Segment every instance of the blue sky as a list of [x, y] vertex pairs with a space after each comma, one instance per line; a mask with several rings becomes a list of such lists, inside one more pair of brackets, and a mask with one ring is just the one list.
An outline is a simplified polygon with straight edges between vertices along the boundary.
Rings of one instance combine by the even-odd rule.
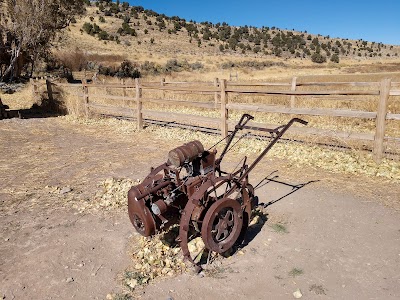
[[230, 25], [238, 26], [242, 25], [278, 27], [282, 29], [292, 29], [317, 34], [328, 35], [335, 37], [381, 42], [388, 44], [400, 45], [400, 0], [381, 0], [377, 1], [365, 0], [345, 0], [323, 1], [299, 0], [260, 0], [256, 1], [236, 0], [227, 1], [223, 0], [212, 1], [208, 0], [196, 1], [166, 0], [153, 1], [139, 0], [128, 0], [131, 5], [142, 6], [147, 9], [151, 9], [159, 13], [163, 13], [169, 16], [178, 16], [187, 20], [218, 22], [226, 22]]

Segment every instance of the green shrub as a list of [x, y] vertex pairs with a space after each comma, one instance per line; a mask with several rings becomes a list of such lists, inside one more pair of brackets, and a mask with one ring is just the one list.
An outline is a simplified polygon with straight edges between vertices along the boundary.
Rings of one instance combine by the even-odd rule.
[[326, 57], [323, 55], [319, 53], [315, 52], [311, 57], [312, 62], [317, 63], [322, 63], [326, 62]]
[[196, 62], [190, 65], [190, 66], [192, 70], [196, 70], [203, 69], [204, 67], [204, 65], [200, 62]]
[[281, 62], [277, 62], [277, 63], [269, 61], [262, 61], [248, 60], [244, 60], [246, 61], [237, 62], [229, 61], [222, 64], [221, 63], [221, 68], [224, 69], [228, 69], [236, 67], [237, 68], [249, 68], [259, 70], [269, 67], [276, 66], [285, 66], [285, 64]]
[[85, 22], [82, 27], [83, 30], [88, 34], [92, 34], [93, 26], [91, 23]]
[[117, 69], [113, 67], [100, 65], [99, 68], [99, 74], [109, 76], [116, 76], [120, 78], [140, 78], [141, 74], [137, 67], [132, 64], [132, 62], [128, 61], [123, 61], [119, 67]]
[[98, 33], [98, 38], [101, 40], [109, 40], [109, 36], [107, 32], [103, 30]]
[[188, 71], [192, 69], [192, 67], [188, 62], [187, 60], [183, 60], [179, 61], [176, 59], [171, 59], [167, 61], [162, 71], [166, 72], [167, 73], [175, 72]]
[[116, 76], [120, 78], [140, 78], [141, 76], [140, 71], [129, 61], [126, 60], [122, 62], [118, 70], [115, 75]]
[[170, 72], [174, 71], [175, 72], [179, 72], [181, 70], [181, 66], [178, 62], [177, 59], [171, 59], [167, 61], [165, 67], [165, 71]]
[[135, 29], [131, 28], [127, 22], [123, 22], [122, 27], [120, 27], [117, 31], [118, 34], [122, 35], [126, 35], [137, 36]]
[[155, 75], [159, 74], [161, 70], [161, 66], [153, 62], [146, 61], [141, 65], [141, 69], [143, 73], [144, 72], [151, 75]]
[[339, 56], [337, 54], [333, 54], [331, 57], [330, 61], [334, 62], [335, 63], [339, 63]]
[[253, 52], [256, 53], [260, 52], [261, 50], [260, 46], [256, 46], [253, 48]]

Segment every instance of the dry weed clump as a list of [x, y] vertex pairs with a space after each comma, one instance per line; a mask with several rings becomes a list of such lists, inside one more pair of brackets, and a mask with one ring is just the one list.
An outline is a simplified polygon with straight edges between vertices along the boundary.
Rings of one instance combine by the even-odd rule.
[[10, 94], [4, 93], [0, 90], [0, 96], [2, 100], [3, 104], [8, 105], [10, 110], [23, 109], [27, 109], [31, 108], [35, 101], [32, 96], [32, 88], [31, 84], [26, 84], [23, 88], [14, 93]]
[[81, 96], [80, 98], [78, 95], [81, 91], [81, 87], [73, 87], [75, 88], [70, 87], [68, 88], [60, 88], [60, 97], [64, 103], [65, 106], [67, 111], [68, 115], [70, 115], [78, 117], [83, 117], [85, 113], [85, 106]]
[[75, 51], [59, 51], [54, 54], [55, 58], [59, 64], [67, 68], [72, 71], [80, 71], [85, 68], [86, 68], [88, 61], [88, 57], [86, 53], [78, 49], [73, 50]]
[[170, 277], [185, 272], [187, 267], [183, 260], [183, 256], [179, 244], [175, 243], [175, 238], [177, 235], [178, 227], [173, 227], [168, 232], [148, 238], [137, 235], [136, 234], [132, 240], [132, 252], [131, 256], [132, 260], [132, 267], [124, 272], [123, 277], [123, 284], [131, 290], [131, 291], [141, 285], [148, 284], [149, 282], [162, 277]]
[[126, 179], [108, 178], [98, 184], [99, 189], [93, 197], [93, 200], [88, 199], [74, 203], [74, 208], [78, 209], [79, 212], [83, 212], [91, 209], [107, 211], [112, 210], [119, 210], [126, 209], [127, 205], [127, 195], [130, 188], [134, 185], [138, 184], [138, 182], [134, 182], [133, 180], [125, 178]]

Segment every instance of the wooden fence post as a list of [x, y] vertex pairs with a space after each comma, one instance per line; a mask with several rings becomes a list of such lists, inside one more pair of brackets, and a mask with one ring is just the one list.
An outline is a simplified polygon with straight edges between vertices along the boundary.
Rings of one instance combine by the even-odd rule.
[[[219, 107], [218, 106], [219, 97], [218, 96], [218, 92], [215, 92], [214, 95], [215, 104], [215, 108]], [[219, 79], [218, 78], [214, 78], [214, 87], [218, 87], [219, 81]]]
[[124, 87], [123, 88], [123, 97], [127, 97], [127, 89], [125, 85], [126, 85], [125, 79], [123, 79], [122, 78], [121, 83]]
[[390, 93], [391, 83], [391, 79], [382, 79], [380, 87], [380, 94], [376, 122], [376, 130], [374, 140], [373, 155], [375, 162], [380, 163], [383, 157], [384, 151], [384, 141], [386, 121], [387, 110], [388, 104], [388, 100]]
[[[165, 80], [166, 82], [165, 78], [162, 78], [161, 81], [161, 86], [164, 87], [165, 85]], [[165, 96], [165, 92], [163, 89], [162, 93], [162, 97], [164, 100]]]
[[47, 91], [49, 102], [53, 104], [54, 102], [52, 87], [52, 85], [50, 84], [52, 84], [50, 80], [46, 78], [46, 83]]
[[32, 95], [34, 102], [35, 100], [35, 103], [38, 98], [38, 88], [37, 81], [33, 80], [31, 77], [30, 82], [32, 86]]
[[[291, 87], [291, 91], [296, 91], [297, 79], [297, 77], [293, 77], [292, 80]], [[295, 107], [295, 95], [291, 95], [290, 100], [290, 107], [293, 108]]]
[[85, 109], [85, 115], [87, 119], [89, 115], [89, 92], [86, 79], [85, 77], [82, 81], [83, 96], [83, 100]]
[[238, 73], [236, 70], [236, 75], [232, 75], [231, 70], [230, 73], [230, 79], [228, 80], [233, 81], [233, 78], [237, 79], [235, 80], [238, 81]]
[[139, 78], [135, 78], [136, 97], [137, 106], [136, 111], [137, 109], [137, 123], [138, 129], [143, 129], [143, 122], [142, 105], [142, 99], [141, 101], [142, 95], [142, 90], [140, 84]]
[[226, 107], [227, 101], [226, 82], [225, 78], [220, 81], [221, 95], [220, 94], [221, 103], [221, 133], [222, 137], [226, 137], [228, 134], [228, 111]]
[[[124, 98], [127, 97], [127, 92], [126, 83], [125, 79], [121, 79], [121, 83], [123, 86], [122, 90], [123, 94], [123, 96]], [[129, 101], [127, 101], [124, 99], [123, 102], [126, 107], [129, 103]]]

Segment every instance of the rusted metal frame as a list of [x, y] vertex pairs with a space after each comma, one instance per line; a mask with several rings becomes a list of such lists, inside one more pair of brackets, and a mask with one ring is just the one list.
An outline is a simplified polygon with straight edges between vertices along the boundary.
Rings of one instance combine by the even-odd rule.
[[283, 127], [282, 128], [276, 136], [264, 150], [259, 156], [248, 168], [242, 175], [239, 179], [238, 181], [242, 181], [255, 167], [268, 152], [283, 135], [293, 124], [295, 122], [297, 122], [306, 125], [309, 123], [299, 118], [293, 118], [288, 124]]
[[157, 185], [150, 189], [146, 190], [146, 192], [142, 194], [141, 195], [136, 197], [137, 202], [138, 201], [161, 189], [167, 187], [169, 185], [173, 184], [173, 182], [171, 181], [165, 181]]
[[[289, 123], [284, 126], [280, 126], [273, 131], [277, 134], [272, 141], [249, 167], [244, 166], [237, 171], [244, 171], [239, 178], [233, 177], [235, 176], [229, 175], [230, 179], [234, 184], [230, 189], [225, 191], [224, 197], [228, 197], [231, 194], [237, 189], [240, 188], [248, 183], [248, 175], [262, 159], [270, 150], [275, 144], [292, 125], [296, 122], [306, 125], [309, 123], [299, 118], [293, 118]], [[241, 121], [243, 120], [243, 115], [241, 120], [238, 124], [238, 128], [240, 128]]]
[[254, 126], [249, 126], [245, 125], [244, 127], [243, 125], [243, 129], [258, 131], [266, 132], [271, 133], [277, 133], [277, 130], [275, 129], [265, 128]]
[[[152, 235], [160, 230], [164, 230], [179, 219], [180, 228], [178, 237], [184, 257], [194, 265], [197, 271], [201, 269], [200, 265], [196, 265], [190, 255], [188, 243], [191, 238], [200, 235], [205, 243], [207, 249], [221, 253], [229, 249], [245, 235], [250, 219], [251, 211], [258, 201], [254, 194], [254, 188], [249, 182], [249, 174], [256, 165], [277, 141], [294, 122], [308, 123], [300, 119], [294, 118], [286, 125], [268, 131], [276, 136], [257, 159], [248, 167], [245, 156], [242, 166], [237, 170], [230, 173], [220, 170], [220, 164], [224, 155], [231, 147], [232, 140], [238, 131], [243, 129], [252, 116], [244, 114], [233, 131], [228, 137], [228, 142], [220, 158], [215, 160], [216, 151], [207, 152], [198, 140], [185, 144], [170, 151], [167, 162], [153, 169], [141, 184], [132, 187], [128, 194], [128, 208], [131, 221], [139, 232], [146, 237]], [[180, 178], [180, 170], [189, 165], [188, 176]], [[169, 210], [173, 213], [174, 217], [167, 217], [163, 214]], [[225, 184], [225, 191], [216, 191]], [[193, 229], [194, 235], [188, 236]], [[213, 170], [207, 170], [212, 165]], [[218, 171], [220, 176], [215, 176]], [[179, 191], [177, 196], [174, 191]]]
[[243, 129], [243, 127], [251, 120], [255, 118], [248, 114], [243, 114], [240, 120], [236, 126], [235, 127], [234, 131], [229, 135], [227, 136], [228, 140], [220, 156], [217, 160], [218, 163], [220, 163], [225, 155], [229, 147], [238, 131]]

